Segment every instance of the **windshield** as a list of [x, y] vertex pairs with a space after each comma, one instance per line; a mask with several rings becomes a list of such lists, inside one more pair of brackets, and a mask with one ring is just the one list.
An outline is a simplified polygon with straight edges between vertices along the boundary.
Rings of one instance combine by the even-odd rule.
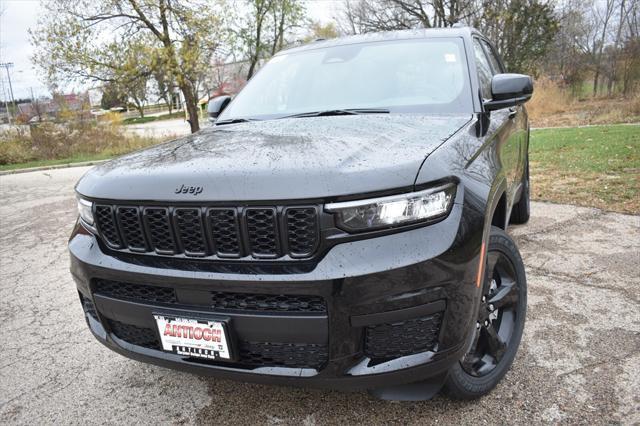
[[279, 55], [271, 59], [237, 96], [221, 115], [220, 120], [245, 118], [262, 119], [275, 118], [304, 113], [345, 109], [385, 109], [391, 112], [458, 113], [472, 111], [471, 91], [469, 87], [467, 67], [462, 38], [436, 38], [435, 39], [401, 40], [335, 46]]

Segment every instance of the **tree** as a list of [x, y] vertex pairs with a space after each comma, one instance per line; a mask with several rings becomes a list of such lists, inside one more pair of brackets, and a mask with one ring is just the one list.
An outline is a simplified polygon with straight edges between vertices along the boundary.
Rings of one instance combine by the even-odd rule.
[[550, 3], [537, 0], [496, 0], [485, 4], [479, 17], [474, 23], [495, 45], [502, 57], [508, 69], [513, 72], [536, 73], [540, 60], [544, 58], [553, 42], [560, 26]]
[[418, 28], [448, 27], [458, 23], [472, 24], [491, 39], [497, 47], [510, 70], [517, 71], [533, 71], [537, 62], [544, 56], [557, 31], [558, 23], [551, 5], [547, 0], [496, 0], [492, 1], [472, 0], [381, 0], [373, 2], [362, 0], [345, 0], [342, 15], [339, 21], [341, 30], [351, 33], [357, 33]]
[[126, 94], [129, 101], [130, 99], [142, 118], [144, 115], [144, 108], [148, 99], [148, 89], [150, 81], [153, 75], [154, 57], [162, 54], [162, 50], [151, 47], [153, 41], [142, 35], [131, 36], [127, 41], [127, 49], [120, 49], [120, 43], [112, 43], [106, 49], [110, 63], [115, 65], [106, 71], [105, 77], [110, 78], [117, 86], [120, 92]]
[[301, 2], [294, 0], [246, 0], [242, 3], [247, 7], [240, 10], [249, 10], [245, 13], [241, 13], [231, 17], [230, 30], [231, 43], [240, 56], [246, 57], [249, 65], [247, 73], [247, 80], [252, 77], [261, 61], [273, 55], [285, 46], [287, 33], [302, 23], [305, 15], [305, 10]]
[[153, 67], [153, 77], [156, 87], [156, 92], [158, 96], [158, 100], [163, 100], [171, 115], [174, 104], [174, 98], [175, 80], [169, 71], [168, 67], [163, 64], [155, 64]]
[[339, 35], [336, 25], [332, 22], [323, 25], [322, 23], [316, 21], [312, 21], [310, 25], [310, 33], [302, 40], [307, 43], [315, 40], [322, 39], [330, 39], [338, 37]]
[[417, 28], [448, 27], [456, 23], [466, 21], [473, 17], [479, 9], [481, 4], [480, 0], [379, 0], [374, 2], [363, 0], [344, 0], [342, 16], [339, 20], [339, 25], [342, 31], [348, 33], [361, 33], [379, 31], [387, 31]]
[[550, 75], [555, 77], [558, 81], [570, 87], [574, 95], [580, 92], [585, 76], [585, 68], [584, 59], [580, 50], [575, 44], [575, 40], [581, 32], [584, 25], [584, 16], [582, 12], [582, 0], [565, 0], [556, 9], [556, 15], [557, 21], [561, 23], [545, 58], [543, 70]]
[[101, 108], [105, 110], [108, 110], [112, 108], [125, 107], [127, 103], [127, 95], [121, 91], [118, 85], [113, 82], [109, 82], [104, 84], [102, 88], [102, 96], [100, 104]]
[[621, 56], [620, 60], [622, 77], [622, 92], [625, 96], [631, 93], [634, 85], [640, 78], [640, 2], [636, 1], [631, 1], [626, 4], [624, 12], [625, 18], [623, 22]]
[[161, 64], [168, 68], [184, 98], [192, 132], [199, 130], [197, 99], [198, 82], [202, 77], [203, 68], [219, 44], [219, 24], [217, 3], [201, 0], [111, 0], [103, 2], [95, 2], [91, 0], [51, 0], [42, 4], [47, 13], [39, 20], [37, 29], [30, 33], [36, 52], [33, 59], [50, 79], [85, 80], [104, 82], [116, 81], [114, 76], [131, 75], [122, 69], [121, 63], [113, 61], [114, 45], [123, 52], [137, 48], [131, 44], [144, 39], [156, 56], [155, 65]]

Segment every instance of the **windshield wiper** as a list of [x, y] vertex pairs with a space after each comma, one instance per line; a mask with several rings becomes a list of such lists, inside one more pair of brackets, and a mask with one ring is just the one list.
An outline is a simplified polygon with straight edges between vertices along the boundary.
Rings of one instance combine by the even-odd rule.
[[256, 119], [240, 118], [231, 118], [233, 119], [228, 119], [215, 122], [215, 125], [219, 125], [232, 124], [248, 122], [255, 121], [260, 121]]
[[308, 117], [331, 116], [349, 115], [372, 114], [385, 114], [390, 112], [386, 109], [374, 108], [355, 108], [353, 109], [339, 109], [319, 111], [302, 113], [296, 114], [280, 117], [281, 118], [299, 118]]

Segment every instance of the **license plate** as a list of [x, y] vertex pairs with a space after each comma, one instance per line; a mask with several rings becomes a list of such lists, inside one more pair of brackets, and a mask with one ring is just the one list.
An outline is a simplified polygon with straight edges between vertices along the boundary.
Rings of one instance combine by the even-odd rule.
[[180, 355], [185, 355], [193, 357], [209, 359], [231, 359], [225, 323], [220, 321], [182, 318], [163, 315], [154, 314], [161, 339], [162, 346], [165, 351], [170, 351]]

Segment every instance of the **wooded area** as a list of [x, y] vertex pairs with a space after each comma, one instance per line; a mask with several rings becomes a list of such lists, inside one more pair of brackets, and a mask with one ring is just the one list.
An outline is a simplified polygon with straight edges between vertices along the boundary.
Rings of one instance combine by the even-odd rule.
[[637, 96], [640, 73], [640, 8], [638, 0], [375, 0], [343, 0], [335, 13], [334, 22], [322, 23], [311, 20], [307, 2], [296, 0], [105, 0], [51, 0], [43, 4], [47, 11], [30, 34], [36, 49], [35, 60], [53, 90], [69, 81], [92, 82], [102, 85], [106, 106], [127, 99], [142, 112], [146, 102], [162, 100], [171, 108], [173, 94], [177, 89], [182, 95], [192, 131], [200, 129], [197, 102], [200, 97], [224, 91], [226, 85], [240, 86], [253, 75], [262, 63], [281, 49], [315, 39], [378, 31], [419, 28], [444, 27], [460, 24], [475, 26], [493, 41], [510, 71], [527, 73], [550, 80], [558, 87], [577, 97], [592, 96]]

